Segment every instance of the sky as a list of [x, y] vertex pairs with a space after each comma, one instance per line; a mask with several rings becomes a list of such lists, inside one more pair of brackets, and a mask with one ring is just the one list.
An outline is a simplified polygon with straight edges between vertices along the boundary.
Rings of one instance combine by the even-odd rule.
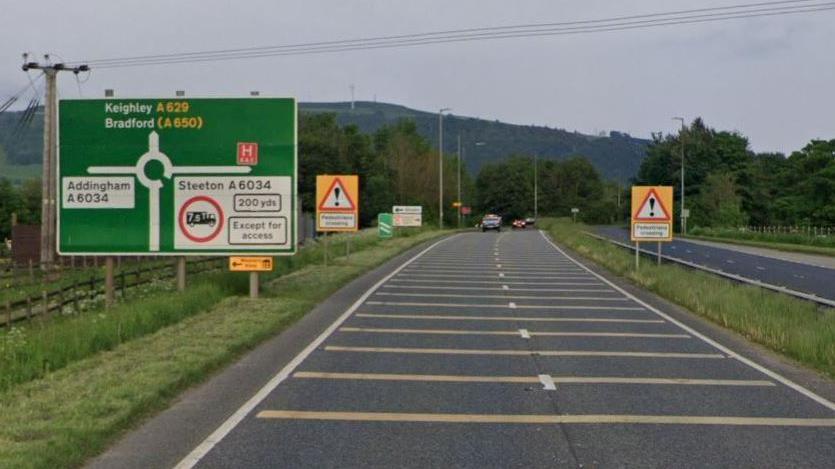
[[[533, 124], [591, 133], [616, 130], [647, 138], [654, 132], [674, 132], [679, 124], [671, 117], [702, 118], [713, 128], [738, 131], [750, 139], [752, 150], [790, 152], [801, 148], [813, 138], [835, 139], [835, 10], [816, 13], [581, 35], [508, 39], [314, 55], [264, 58], [222, 62], [94, 70], [83, 84], [67, 73], [59, 79], [59, 95], [65, 98], [102, 97], [104, 88], [114, 88], [118, 97], [170, 97], [177, 90], [186, 90], [187, 96], [240, 96], [258, 89], [262, 95], [297, 97], [300, 101], [348, 101], [353, 83], [356, 99], [395, 103], [430, 112], [449, 107], [453, 114], [521, 124]], [[20, 70], [22, 52], [27, 51], [39, 58], [44, 52], [67, 61], [311, 42], [478, 27], [594, 19], [713, 6], [740, 4], [745, 0], [703, 0], [699, 2], [672, 0], [305, 0], [161, 0], [125, 1], [102, 0], [46, 1], [0, 0], [0, 101], [27, 85], [28, 77]]]

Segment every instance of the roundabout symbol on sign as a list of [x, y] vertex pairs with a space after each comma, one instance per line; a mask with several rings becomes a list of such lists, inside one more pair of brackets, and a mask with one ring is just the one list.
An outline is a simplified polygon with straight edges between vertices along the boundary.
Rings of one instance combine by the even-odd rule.
[[223, 211], [218, 202], [207, 196], [202, 195], [193, 197], [185, 202], [181, 207], [178, 216], [178, 222], [181, 232], [190, 240], [197, 243], [204, 243], [214, 240], [222, 230], [224, 217]]

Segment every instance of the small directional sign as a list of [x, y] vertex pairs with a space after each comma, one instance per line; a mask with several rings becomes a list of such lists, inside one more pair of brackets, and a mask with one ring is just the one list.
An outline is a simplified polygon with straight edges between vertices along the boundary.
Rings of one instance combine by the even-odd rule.
[[418, 214], [418, 215], [422, 214], [422, 206], [406, 206], [396, 205], [392, 207], [392, 213], [395, 214]]
[[422, 224], [422, 206], [392, 206], [393, 222], [395, 227], [420, 227]]
[[357, 175], [318, 175], [316, 189], [317, 211], [316, 222], [318, 231], [323, 232], [357, 231], [359, 222], [358, 209], [359, 200]]
[[256, 257], [229, 257], [229, 267], [230, 271], [259, 272], [273, 271], [273, 257], [263, 256]]
[[672, 241], [672, 235], [673, 229], [672, 224], [673, 196], [672, 186], [632, 186], [632, 197], [631, 240], [636, 242], [645, 241]]
[[394, 227], [393, 214], [389, 213], [379, 213], [378, 216], [378, 231], [379, 237], [384, 239], [393, 237]]

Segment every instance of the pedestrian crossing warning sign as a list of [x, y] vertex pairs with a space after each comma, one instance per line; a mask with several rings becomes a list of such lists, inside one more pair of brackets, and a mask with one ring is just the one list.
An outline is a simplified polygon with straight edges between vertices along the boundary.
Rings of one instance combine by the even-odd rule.
[[318, 231], [326, 232], [339, 231], [358, 231], [358, 206], [359, 200], [357, 175], [317, 175], [316, 200], [317, 204], [316, 225]]
[[638, 221], [671, 221], [671, 216], [654, 187], [653, 186], [646, 194], [633, 218]]
[[346, 211], [352, 211], [356, 208], [350, 194], [346, 191], [345, 186], [339, 177], [335, 177], [320, 203], [319, 208], [321, 210]]
[[635, 242], [646, 241], [672, 241], [673, 228], [672, 224], [673, 202], [673, 191], [671, 186], [632, 186], [631, 227], [630, 234], [631, 240]]

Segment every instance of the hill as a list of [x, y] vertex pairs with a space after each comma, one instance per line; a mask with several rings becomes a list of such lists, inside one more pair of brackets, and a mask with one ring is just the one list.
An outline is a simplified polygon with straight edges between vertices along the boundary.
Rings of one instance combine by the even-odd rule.
[[[542, 126], [518, 125], [462, 116], [450, 115], [444, 118], [444, 152], [453, 153], [457, 151], [457, 136], [461, 134], [463, 143], [469, 146], [464, 151], [468, 170], [476, 172], [486, 163], [504, 159], [513, 154], [533, 155], [538, 154], [541, 158], [562, 159], [576, 155], [585, 155], [605, 178], [625, 182], [636, 174], [645, 155], [649, 141], [635, 138], [623, 133], [612, 132], [606, 137], [593, 136]], [[385, 125], [401, 119], [414, 120], [420, 133], [437, 146], [438, 136], [438, 114], [411, 109], [398, 105], [369, 102], [355, 102], [355, 109], [350, 110], [350, 103], [300, 103], [300, 112], [326, 112], [335, 113], [340, 124], [356, 124], [363, 132], [373, 132]], [[486, 142], [483, 146], [474, 147], [474, 142]]]
[[[645, 154], [648, 141], [635, 138], [623, 133], [613, 132], [604, 137], [589, 135], [541, 126], [518, 125], [461, 116], [451, 115], [444, 118], [444, 151], [453, 154], [457, 149], [457, 135], [461, 135], [465, 146], [466, 167], [476, 173], [484, 164], [504, 159], [513, 154], [538, 155], [542, 158], [562, 159], [575, 155], [585, 155], [605, 178], [624, 182], [635, 175]], [[436, 146], [438, 137], [438, 119], [437, 114], [386, 103], [356, 102], [353, 111], [347, 102], [332, 103], [300, 103], [300, 112], [323, 113], [335, 113], [340, 124], [354, 124], [364, 132], [372, 133], [384, 125], [394, 123], [401, 119], [414, 120], [420, 133]], [[29, 125], [19, 129], [22, 112], [6, 112], [0, 115], [0, 175], [16, 179], [38, 174], [37, 166], [41, 158], [42, 138], [42, 114], [40, 110], [32, 118]], [[485, 142], [485, 145], [475, 147], [474, 142]]]

